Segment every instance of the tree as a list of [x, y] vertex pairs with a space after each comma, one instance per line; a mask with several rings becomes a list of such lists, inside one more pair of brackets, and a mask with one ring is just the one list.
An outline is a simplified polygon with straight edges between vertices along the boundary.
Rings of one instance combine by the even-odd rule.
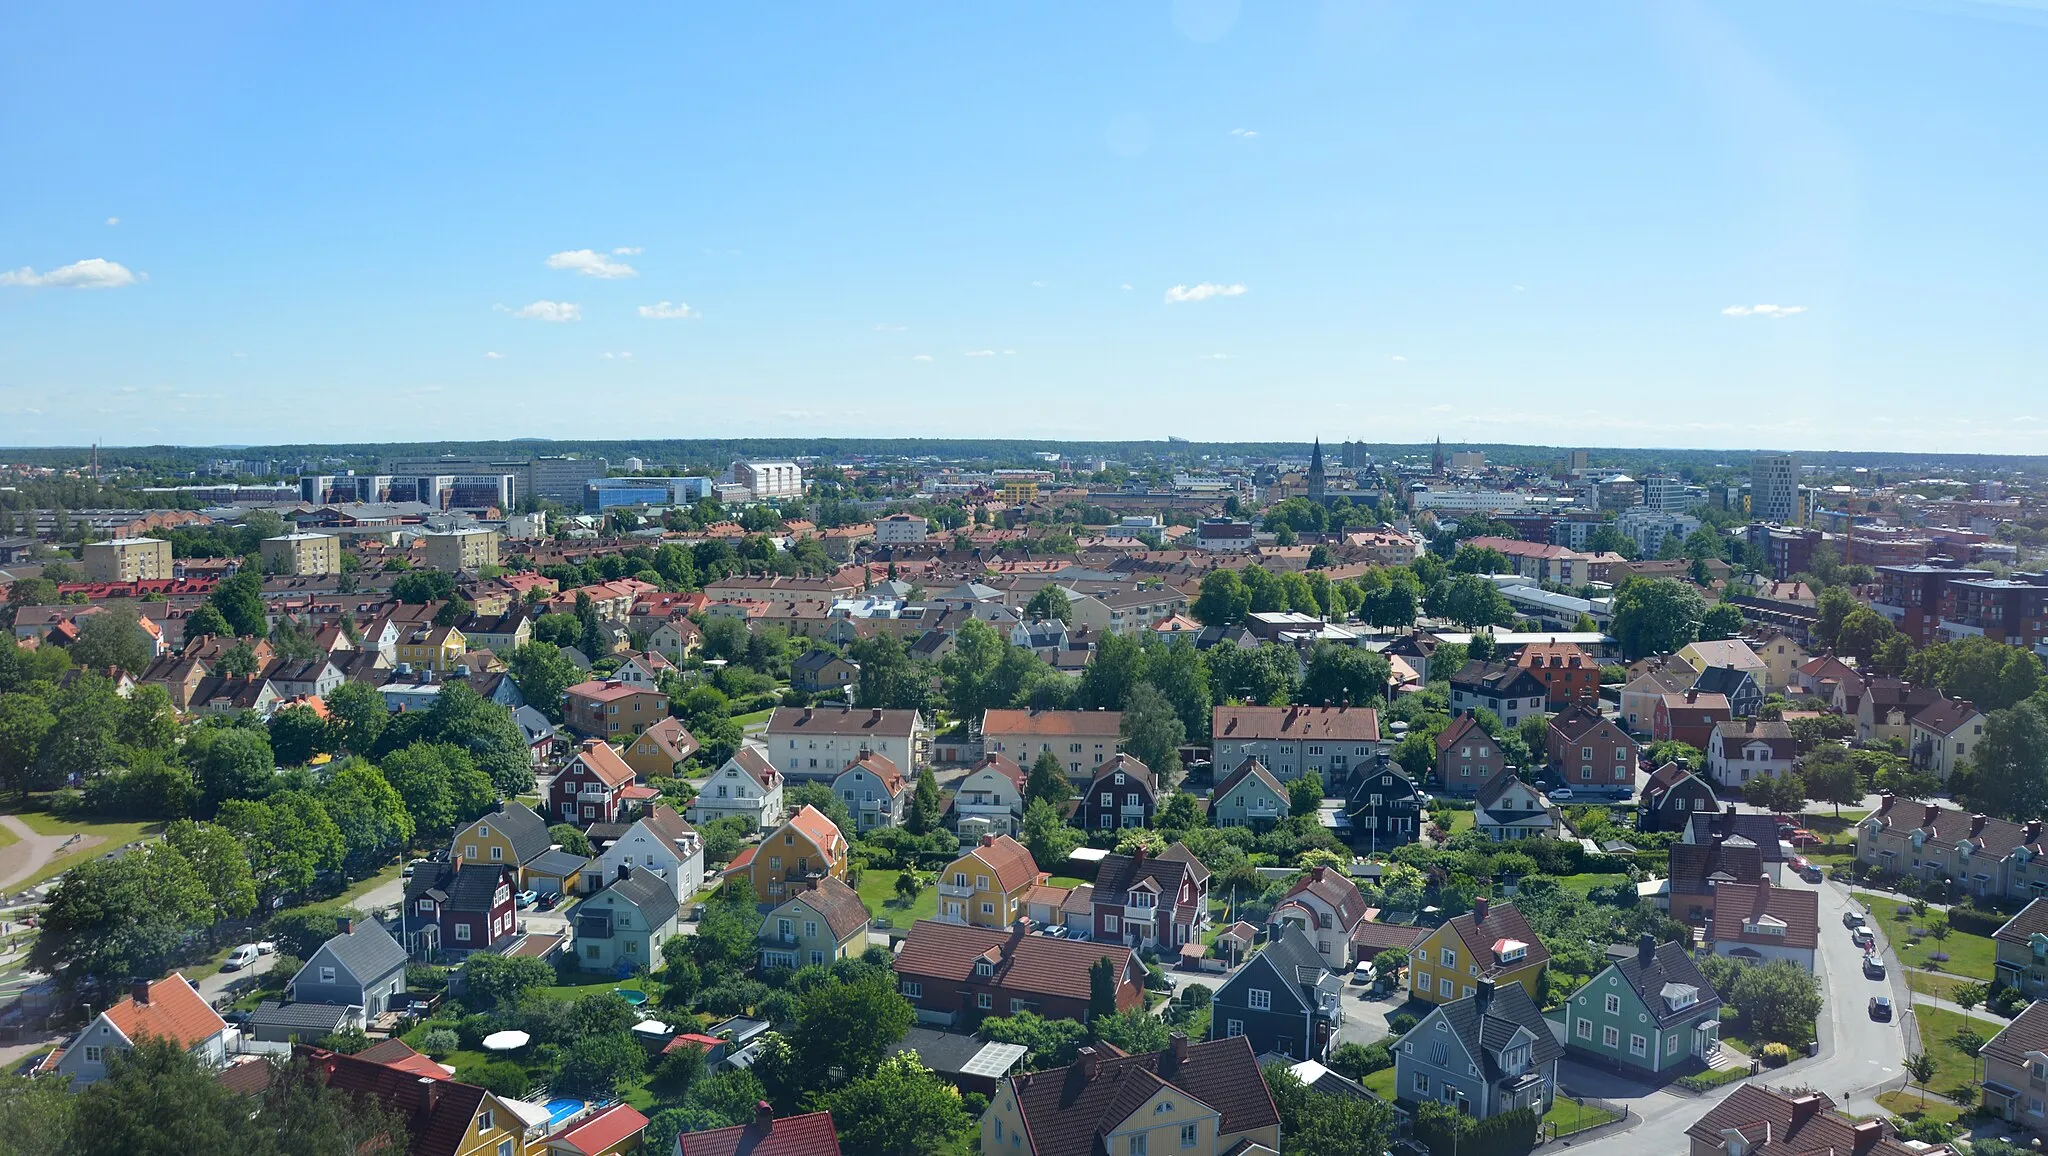
[[334, 771], [319, 791], [320, 799], [340, 830], [344, 851], [344, 865], [353, 874], [367, 874], [411, 842], [417, 826], [404, 798], [377, 768], [361, 760], [351, 760]]
[[1858, 803], [1863, 795], [1862, 777], [1841, 747], [1831, 745], [1815, 751], [1803, 761], [1800, 774], [1808, 794], [1817, 801], [1833, 804], [1838, 819], [1842, 805]]
[[1616, 592], [1612, 630], [1629, 658], [1675, 651], [1696, 640], [1706, 612], [1705, 601], [1694, 588], [1671, 579], [1625, 579]]
[[1073, 797], [1074, 791], [1059, 756], [1050, 750], [1041, 752], [1030, 768], [1024, 790], [1024, 800], [1027, 805], [1042, 800], [1056, 806], [1063, 805]]
[[586, 833], [571, 823], [558, 823], [549, 827], [550, 837], [563, 851], [588, 858], [595, 853]]
[[1115, 1015], [1119, 977], [1117, 966], [1108, 956], [1095, 960], [1089, 968], [1090, 996], [1087, 1014], [1091, 1021]]
[[1290, 814], [1294, 816], [1314, 816], [1320, 807], [1323, 794], [1323, 786], [1319, 773], [1309, 772], [1288, 783]]
[[497, 797], [489, 778], [460, 747], [444, 743], [417, 743], [384, 757], [380, 769], [387, 783], [397, 792], [413, 822], [415, 834], [441, 834], [480, 815], [495, 805]]
[[1791, 961], [1777, 960], [1760, 966], [1741, 963], [1736, 965], [1727, 998], [1759, 1035], [1768, 1040], [1799, 1042], [1810, 1037], [1821, 1009], [1821, 998], [1818, 978]]
[[308, 704], [296, 704], [274, 713], [268, 723], [269, 742], [276, 760], [282, 765], [301, 765], [321, 753], [330, 753], [335, 744], [334, 727]]
[[1888, 617], [1868, 607], [1858, 607], [1843, 619], [1836, 638], [1835, 649], [1837, 653], [1853, 655], [1862, 666], [1873, 666], [1881, 647], [1899, 633]]
[[507, 665], [522, 697], [554, 722], [561, 722], [563, 695], [567, 688], [581, 680], [582, 674], [575, 665], [562, 655], [560, 648], [548, 642], [532, 641], [515, 648], [507, 660]]
[[1178, 780], [1181, 770], [1178, 748], [1186, 740], [1186, 731], [1171, 703], [1150, 682], [1139, 682], [1132, 688], [1123, 708], [1121, 723], [1121, 736], [1124, 749], [1150, 769], [1163, 786], [1170, 786]]
[[625, 1031], [589, 1035], [567, 1047], [554, 1083], [558, 1089], [592, 1098], [614, 1097], [623, 1083], [641, 1074], [645, 1067], [646, 1050]]
[[991, 1042], [1025, 1045], [1030, 1051], [1022, 1063], [1027, 1071], [1064, 1066], [1072, 1062], [1077, 1051], [1088, 1039], [1087, 1028], [1072, 1019], [1049, 1019], [1029, 1011], [1021, 1011], [1007, 1017], [990, 1017], [982, 1021], [979, 1030], [980, 1037]]
[[41, 773], [40, 760], [46, 739], [56, 725], [56, 717], [42, 696], [24, 691], [0, 694], [0, 784], [25, 801], [30, 791], [48, 786], [51, 781]]
[[200, 789], [202, 814], [210, 816], [229, 800], [259, 798], [268, 793], [276, 776], [276, 762], [268, 736], [264, 731], [255, 729], [202, 727], [192, 732], [186, 747], [186, 758]]
[[1107, 1015], [1092, 1015], [1088, 1025], [1096, 1039], [1113, 1045], [1132, 1055], [1163, 1050], [1170, 1045], [1170, 1030], [1164, 1021], [1141, 1008], [1134, 1008]]
[[470, 955], [463, 963], [462, 974], [465, 990], [473, 993], [489, 1007], [512, 1008], [529, 992], [555, 983], [555, 970], [545, 961], [529, 957], [514, 957], [478, 952]]
[[253, 648], [245, 641], [239, 641], [223, 651], [214, 666], [214, 673], [227, 677], [245, 677], [255, 674], [258, 664]]
[[1925, 1105], [1926, 1085], [1932, 1078], [1936, 1070], [1936, 1063], [1931, 1055], [1923, 1051], [1910, 1054], [1902, 1062], [1902, 1066], [1912, 1077], [1914, 1082], [1920, 1086], [1920, 1104]]
[[861, 706], [891, 709], [919, 709], [924, 708], [928, 685], [927, 677], [910, 658], [900, 640], [887, 633], [856, 641], [849, 646], [849, 656], [861, 666], [857, 694]]
[[245, 568], [234, 575], [219, 582], [209, 597], [209, 604], [218, 612], [228, 627], [224, 634], [261, 639], [269, 634], [266, 611], [262, 598], [262, 575], [255, 568]]
[[1136, 683], [1142, 679], [1146, 659], [1138, 641], [1110, 632], [1098, 641], [1096, 652], [1084, 670], [1075, 691], [1074, 704], [1076, 709], [1126, 710], [1128, 699]]
[[378, 1101], [353, 1095], [329, 1084], [316, 1073], [314, 1060], [303, 1055], [270, 1062], [273, 1068], [254, 1123], [258, 1134], [268, 1141], [268, 1148], [259, 1143], [257, 1151], [273, 1151], [282, 1156], [353, 1156], [362, 1152], [401, 1152], [411, 1143], [405, 1122]]
[[1513, 622], [1513, 610], [1494, 582], [1475, 574], [1465, 574], [1452, 579], [1441, 589], [1434, 612], [1468, 629]]
[[1010, 646], [987, 622], [970, 618], [955, 632], [953, 650], [940, 660], [941, 691], [953, 716], [977, 726], [985, 710], [1011, 705], [993, 681], [1004, 650]]
[[1251, 594], [1235, 570], [1213, 569], [1202, 578], [1199, 594], [1192, 604], [1191, 613], [1198, 621], [1211, 626], [1232, 625], [1242, 620], [1251, 610]]
[[938, 827], [942, 816], [943, 802], [940, 790], [932, 769], [927, 765], [919, 773], [909, 806], [906, 824], [911, 833], [922, 835], [927, 834]]
[[928, 1156], [952, 1150], [971, 1124], [958, 1090], [925, 1067], [914, 1050], [883, 1060], [871, 1073], [817, 1097], [818, 1107], [831, 1113], [840, 1141], [849, 1152], [886, 1156]]
[[[1391, 1107], [1379, 1101], [1321, 1094], [1305, 1086], [1285, 1064], [1268, 1064], [1262, 1074], [1279, 1115], [1283, 1156], [1379, 1156], [1391, 1148], [1396, 1125]], [[1466, 1151], [1486, 1151], [1483, 1147], [1467, 1146]], [[1361, 1053], [1367, 1049], [1345, 1044]]]
[[208, 603], [201, 606], [186, 618], [182, 638], [187, 643], [206, 636], [223, 637], [232, 635], [232, 629], [227, 620], [213, 604]]
[[421, 569], [408, 571], [400, 575], [394, 582], [392, 588], [393, 595], [399, 602], [421, 605], [449, 598], [455, 589], [453, 575], [441, 571]]
[[133, 613], [109, 610], [85, 616], [78, 623], [79, 636], [70, 647], [73, 660], [80, 668], [102, 671], [116, 667], [132, 675], [141, 675], [149, 666], [153, 657], [153, 644], [149, 635], [142, 629]]
[[324, 697], [337, 746], [348, 753], [367, 755], [373, 751], [378, 737], [388, 719], [388, 713], [376, 690], [365, 684], [351, 680], [343, 683]]
[[1843, 623], [1849, 614], [1862, 606], [1849, 591], [1841, 587], [1830, 587], [1820, 591], [1816, 600], [1818, 619], [1811, 629], [1812, 637], [1817, 644], [1831, 650], [1838, 650], [1838, 640]]
[[11, 1156], [66, 1156], [72, 1149], [71, 1133], [75, 1103], [68, 1081], [11, 1075], [0, 1075], [0, 1134], [9, 1138]]
[[1971, 789], [1972, 796], [1986, 812], [2021, 822], [2048, 809], [2048, 713], [2031, 701], [1986, 715], [1984, 735], [1973, 754], [1976, 770]]
[[808, 1074], [807, 1086], [819, 1086], [830, 1069], [838, 1069], [854, 1080], [873, 1074], [891, 1047], [907, 1033], [915, 1018], [914, 1008], [897, 992], [893, 973], [876, 968], [850, 981], [820, 984], [799, 997], [789, 1039], [802, 1071]]
[[219, 823], [239, 837], [252, 865], [260, 892], [268, 897], [308, 891], [322, 872], [338, 871], [343, 865], [345, 850], [341, 832], [318, 798], [308, 792], [293, 790], [278, 792], [265, 801], [231, 799], [220, 808]]
[[1329, 643], [1318, 643], [1311, 652], [1299, 694], [1300, 701], [1311, 704], [1365, 706], [1378, 703], [1384, 698], [1391, 675], [1390, 663], [1381, 655], [1361, 647], [1341, 646]]
[[1195, 796], [1185, 791], [1174, 791], [1167, 796], [1165, 802], [1157, 809], [1154, 822], [1161, 831], [1182, 832], [1206, 826], [1206, 819]]
[[67, 872], [52, 891], [29, 955], [30, 966], [56, 976], [68, 989], [100, 988], [138, 976], [159, 976], [169, 968], [189, 935], [212, 925], [214, 902], [205, 885], [179, 850], [167, 844], [158, 844], [116, 859], [92, 859]]
[[1056, 585], [1049, 583], [1032, 596], [1025, 609], [1027, 616], [1034, 621], [1067, 621], [1071, 614], [1071, 602], [1065, 591]]
[[1056, 871], [1065, 864], [1072, 853], [1083, 841], [1083, 835], [1067, 823], [1059, 808], [1042, 798], [1028, 803], [1022, 825], [1023, 841], [1037, 863], [1045, 870]]
[[1745, 800], [1753, 805], [1775, 812], [1794, 813], [1802, 809], [1808, 797], [1806, 786], [1799, 772], [1788, 771], [1776, 776], [1759, 776], [1744, 783], [1742, 788]]
[[1732, 603], [1720, 602], [1707, 609], [1701, 621], [1700, 638], [1704, 640], [1722, 640], [1738, 637], [1745, 627], [1745, 620], [1740, 607]]
[[257, 1137], [246, 1100], [215, 1080], [214, 1075], [179, 1044], [162, 1038], [143, 1038], [130, 1049], [109, 1049], [107, 1076], [78, 1093], [70, 1151], [73, 1156], [171, 1156], [183, 1153], [224, 1153], [251, 1150]]
[[255, 909], [256, 892], [253, 874], [248, 860], [234, 834], [217, 825], [180, 820], [166, 827], [164, 842], [183, 856], [209, 894], [214, 922], [245, 918]]
[[913, 906], [923, 887], [923, 883], [915, 869], [906, 869], [900, 872], [893, 886], [896, 895], [905, 907]]

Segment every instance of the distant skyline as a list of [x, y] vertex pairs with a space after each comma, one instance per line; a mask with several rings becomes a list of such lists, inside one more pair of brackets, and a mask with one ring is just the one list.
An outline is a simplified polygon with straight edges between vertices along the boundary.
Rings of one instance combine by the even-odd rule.
[[845, 436], [1466, 442], [1727, 449], [1774, 445], [1927, 453], [2034, 453], [2048, 418], [2047, 236], [2046, 0], [1822, 0], [1800, 5], [1594, 0], [1568, 7], [1347, 2], [1282, 7], [1176, 0], [1132, 5], [545, 8], [44, 6], [11, 12], [0, 143], [15, 178], [0, 187], [0, 445]]

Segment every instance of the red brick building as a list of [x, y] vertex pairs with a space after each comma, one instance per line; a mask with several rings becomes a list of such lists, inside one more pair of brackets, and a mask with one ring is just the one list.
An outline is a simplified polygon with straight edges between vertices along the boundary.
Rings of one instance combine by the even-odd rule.
[[638, 735], [668, 715], [669, 701], [667, 696], [654, 689], [611, 680], [589, 680], [570, 687], [565, 691], [565, 722], [572, 729], [584, 735], [605, 738]]
[[1026, 933], [1024, 923], [1004, 930], [926, 920], [916, 921], [893, 964], [902, 994], [916, 1009], [921, 1022], [954, 1026], [971, 1025], [986, 1016], [1009, 1016], [1026, 1009], [1046, 1018], [1086, 1021], [1091, 991], [1090, 970], [1100, 959], [1108, 959], [1117, 970], [1116, 1011], [1142, 1008], [1144, 967], [1133, 948], [1114, 942], [1091, 942]]
[[1684, 692], [1663, 695], [1658, 701], [1652, 716], [1652, 736], [1655, 741], [1673, 740], [1686, 743], [1704, 752], [1708, 746], [1716, 724], [1733, 719], [1732, 711], [1725, 696], [1690, 690]]
[[1567, 786], [1618, 795], [1634, 793], [1640, 752], [1637, 744], [1620, 726], [1604, 717], [1596, 707], [1576, 703], [1549, 720], [1546, 747], [1549, 764]]
[[1526, 645], [1515, 658], [1516, 665], [1531, 672], [1546, 687], [1546, 709], [1560, 712], [1575, 704], [1595, 704], [1598, 700], [1600, 684], [1600, 669], [1597, 661], [1576, 644], [1543, 642]]
[[595, 822], [614, 823], [628, 821], [622, 816], [624, 791], [636, 782], [637, 774], [610, 745], [600, 739], [585, 739], [576, 753], [550, 784], [546, 812], [550, 821], [572, 823], [581, 827]]

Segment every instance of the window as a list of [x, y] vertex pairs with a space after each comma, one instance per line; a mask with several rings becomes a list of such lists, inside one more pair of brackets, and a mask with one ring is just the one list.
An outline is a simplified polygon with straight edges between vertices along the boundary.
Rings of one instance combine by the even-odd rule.
[[455, 940], [465, 942], [469, 941], [471, 937], [471, 928], [469, 924], [465, 923], [457, 923], [454, 927], [454, 936]]
[[336, 980], [336, 968], [329, 966], [321, 966], [319, 974], [321, 983], [326, 984], [333, 984]]
[[1603, 1029], [1602, 1041], [1604, 1045], [1611, 1048], [1618, 1046], [1620, 1035], [1618, 1028], [1610, 1026]]
[[496, 1156], [513, 1156], [514, 1146], [512, 1140], [508, 1138], [500, 1141], [496, 1150]]
[[1190, 1123], [1183, 1126], [1180, 1135], [1180, 1148], [1194, 1148], [1199, 1141], [1199, 1128], [1197, 1124]]
[[1446, 948], [1440, 950], [1439, 958], [1441, 966], [1455, 968], [1456, 966], [1456, 953], [1451, 949]]
[[1426, 992], [1432, 989], [1433, 985], [1433, 980], [1429, 973], [1418, 973], [1416, 977], [1416, 990]]
[[1455, 985], [1450, 977], [1441, 977], [1439, 980], [1439, 992], [1442, 997], [1448, 999], [1454, 996]]
[[1592, 1036], [1592, 1024], [1590, 1020], [1580, 1018], [1575, 1021], [1576, 1025], [1575, 1032], [1577, 1038], [1584, 1040], [1590, 1040]]
[[499, 846], [494, 845], [490, 848], [491, 852], [490, 858], [494, 861], [501, 861], [503, 858], [503, 848]]
[[1119, 933], [1121, 921], [1118, 916], [1112, 915], [1107, 915], [1103, 918], [1105, 919], [1104, 928], [1106, 933], [1114, 935]]
[[1009, 1000], [1009, 1014], [1015, 1015], [1027, 1010], [1027, 1002], [1019, 998], [1013, 998]]
[[990, 1009], [992, 1006], [992, 996], [988, 993], [981, 993], [976, 996], [977, 1008], [982, 1009]]
[[982, 914], [987, 915], [993, 915], [994, 911], [994, 907], [992, 903], [988, 902], [984, 902], [980, 904]]
[[900, 993], [907, 998], [914, 999], [921, 998], [922, 992], [920, 982], [903, 981], [900, 986]]
[[84, 1050], [84, 1060], [89, 1063], [101, 1063], [104, 1054], [102, 1047], [95, 1045], [87, 1045]]
[[1141, 1133], [1128, 1138], [1127, 1145], [1128, 1156], [1147, 1156], [1147, 1134]]
[[991, 977], [993, 973], [993, 966], [992, 962], [986, 960], [976, 961], [975, 968], [975, 974], [979, 977]]
[[1247, 1006], [1252, 1010], [1266, 1011], [1271, 1009], [1271, 994], [1269, 990], [1263, 989], [1251, 989], [1247, 994]]
[[1632, 1033], [1629, 1039], [1629, 1049], [1632, 1055], [1640, 1057], [1646, 1055], [1647, 1041], [1643, 1035]]
[[1243, 1021], [1234, 1019], [1231, 1019], [1226, 1021], [1226, 1036], [1231, 1037], [1243, 1036], [1244, 1032]]
[[1680, 1039], [1678, 1035], [1674, 1034], [1667, 1038], [1666, 1053], [1667, 1056], [1675, 1056], [1678, 1051], [1680, 1043]]
[[485, 1133], [491, 1131], [494, 1125], [494, 1118], [491, 1110], [487, 1109], [480, 1112], [477, 1118], [477, 1128], [480, 1133]]
[[1419, 1071], [1414, 1073], [1413, 1090], [1419, 1095], [1429, 1095], [1431, 1087], [1431, 1082], [1428, 1074]]
[[1604, 1005], [1604, 1009], [1607, 1014], [1619, 1014], [1620, 1010], [1620, 997], [1616, 994], [1609, 994], [1605, 996]]

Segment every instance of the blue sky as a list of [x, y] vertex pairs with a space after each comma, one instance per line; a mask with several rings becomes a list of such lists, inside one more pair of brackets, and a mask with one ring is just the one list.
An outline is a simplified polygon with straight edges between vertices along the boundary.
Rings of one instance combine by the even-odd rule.
[[2038, 452], [2048, 414], [2046, 149], [2048, 5], [2008, 2], [1261, 4], [1185, 0], [1149, 4], [415, 5], [16, 6], [3, 20], [10, 53], [0, 90], [0, 444], [374, 440], [438, 437], [820, 435], [1425, 439], [1640, 445]]

